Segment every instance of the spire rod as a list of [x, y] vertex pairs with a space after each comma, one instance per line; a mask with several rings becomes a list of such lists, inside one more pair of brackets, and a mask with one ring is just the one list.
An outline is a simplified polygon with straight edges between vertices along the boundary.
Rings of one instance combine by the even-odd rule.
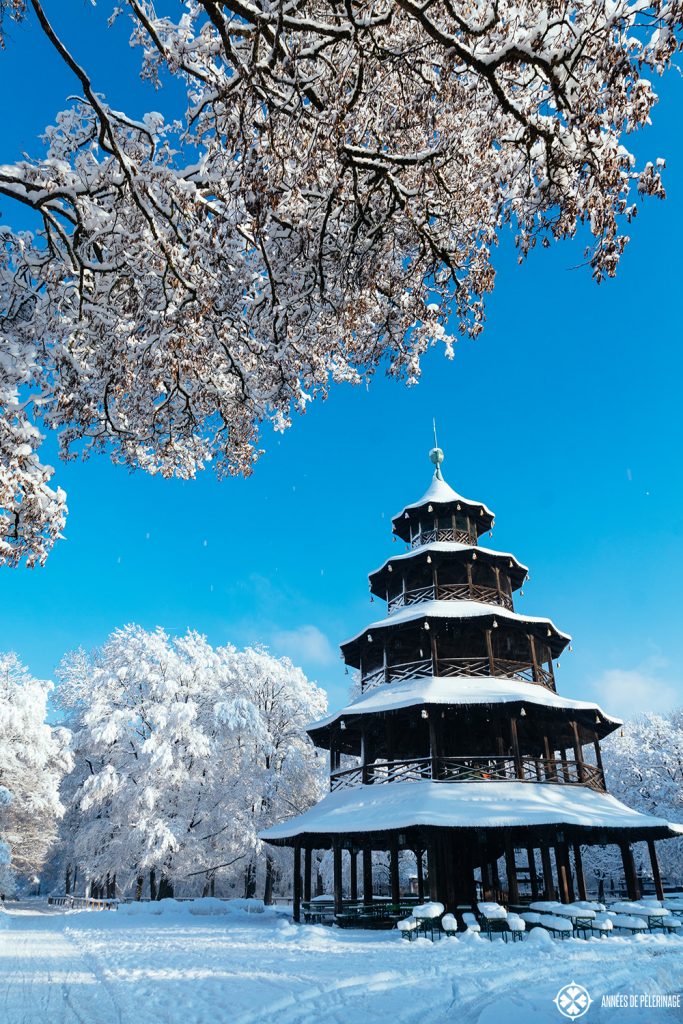
[[441, 464], [444, 460], [444, 453], [438, 446], [436, 423], [435, 417], [433, 417], [434, 444], [434, 448], [430, 450], [429, 455], [430, 461], [435, 465], [435, 471], [434, 475], [437, 480], [444, 480], [441, 471]]

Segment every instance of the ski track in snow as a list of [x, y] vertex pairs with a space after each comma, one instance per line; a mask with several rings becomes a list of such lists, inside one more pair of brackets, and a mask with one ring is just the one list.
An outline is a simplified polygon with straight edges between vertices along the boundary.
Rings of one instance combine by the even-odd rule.
[[671, 1024], [683, 1021], [683, 1009], [601, 1009], [602, 993], [680, 992], [683, 988], [683, 938], [646, 937], [539, 943], [531, 940], [505, 947], [501, 942], [453, 940], [404, 942], [396, 933], [374, 933], [310, 926], [294, 927], [280, 914], [195, 917], [188, 913], [128, 915], [124, 912], [56, 912], [34, 901], [0, 916], [0, 1024], [274, 1024], [424, 1024], [559, 1024], [562, 1019], [552, 1002], [559, 988], [574, 980], [586, 986], [595, 1002], [584, 1018], [588, 1024]]

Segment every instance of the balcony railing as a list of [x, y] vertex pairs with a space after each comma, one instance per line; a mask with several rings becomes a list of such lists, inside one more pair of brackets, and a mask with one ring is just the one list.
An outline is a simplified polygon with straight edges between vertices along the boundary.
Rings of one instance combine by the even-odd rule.
[[493, 587], [464, 583], [459, 584], [440, 584], [411, 589], [403, 592], [389, 599], [387, 610], [391, 613], [401, 608], [425, 601], [434, 600], [472, 600], [489, 604], [495, 604], [512, 611], [514, 606], [511, 597]]
[[333, 772], [330, 776], [330, 791], [367, 784], [382, 784], [394, 782], [413, 782], [422, 781], [453, 782], [524, 781], [586, 786], [601, 791], [606, 790], [603, 772], [596, 766], [571, 760], [537, 758], [526, 756], [516, 759], [512, 757], [492, 755], [476, 757], [428, 757], [389, 761], [377, 761], [364, 766], [358, 766]]
[[477, 543], [476, 535], [472, 534], [465, 530], [450, 528], [444, 528], [440, 529], [431, 529], [420, 532], [411, 539], [411, 547], [415, 548], [425, 544], [437, 542], [455, 542], [468, 545]]
[[492, 665], [487, 657], [481, 658], [443, 658], [439, 657], [434, 665], [430, 658], [393, 665], [381, 666], [362, 675], [362, 691], [375, 686], [411, 678], [418, 678], [429, 676], [452, 677], [456, 676], [481, 677], [493, 677], [534, 682], [554, 690], [554, 681], [550, 672], [538, 664], [535, 669], [533, 665], [526, 662], [495, 658]]

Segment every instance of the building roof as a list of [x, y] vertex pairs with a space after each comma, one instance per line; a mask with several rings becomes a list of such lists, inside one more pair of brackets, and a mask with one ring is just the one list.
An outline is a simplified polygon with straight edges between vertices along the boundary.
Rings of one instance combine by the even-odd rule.
[[493, 677], [435, 677], [431, 676], [406, 680], [377, 686], [362, 694], [339, 711], [308, 726], [307, 731], [311, 733], [327, 728], [339, 720], [359, 715], [384, 713], [415, 706], [434, 705], [482, 705], [516, 703], [540, 705], [549, 708], [599, 715], [604, 722], [615, 728], [622, 724], [621, 720], [607, 715], [597, 703], [566, 698], [539, 684]]
[[383, 564], [369, 574], [370, 578], [377, 575], [391, 563], [404, 560], [408, 560], [428, 554], [451, 553], [476, 553], [477, 557], [482, 555], [514, 562], [514, 566], [525, 574], [528, 573], [528, 567], [519, 561], [513, 553], [500, 551], [477, 545], [465, 544], [453, 541], [435, 541], [426, 544], [420, 545], [406, 552], [388, 557]]
[[266, 841], [282, 842], [306, 835], [348, 835], [405, 829], [415, 826], [458, 828], [489, 828], [561, 825], [603, 830], [626, 830], [646, 836], [648, 831], [659, 830], [661, 837], [683, 834], [683, 826], [631, 809], [609, 794], [583, 787], [563, 784], [507, 781], [448, 783], [421, 781], [358, 786], [334, 791], [305, 813], [262, 831], [259, 836]]
[[342, 650], [357, 641], [368, 632], [380, 630], [391, 627], [403, 622], [417, 621], [426, 618], [461, 619], [494, 617], [498, 619], [517, 622], [528, 625], [540, 625], [551, 629], [556, 636], [567, 642], [571, 642], [571, 636], [559, 630], [548, 617], [531, 616], [508, 610], [502, 606], [467, 600], [450, 601], [446, 600], [432, 600], [418, 603], [404, 607], [382, 619], [374, 622], [365, 627], [355, 635], [341, 644]]

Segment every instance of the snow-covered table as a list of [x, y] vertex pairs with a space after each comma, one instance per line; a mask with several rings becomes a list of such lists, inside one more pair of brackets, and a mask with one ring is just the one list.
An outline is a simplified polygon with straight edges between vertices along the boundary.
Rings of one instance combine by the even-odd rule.
[[417, 919], [419, 930], [425, 935], [429, 932], [433, 941], [435, 930], [440, 939], [441, 932], [439, 924], [439, 920], [444, 913], [445, 909], [444, 905], [439, 902], [433, 901], [415, 906], [412, 911], [412, 916]]

